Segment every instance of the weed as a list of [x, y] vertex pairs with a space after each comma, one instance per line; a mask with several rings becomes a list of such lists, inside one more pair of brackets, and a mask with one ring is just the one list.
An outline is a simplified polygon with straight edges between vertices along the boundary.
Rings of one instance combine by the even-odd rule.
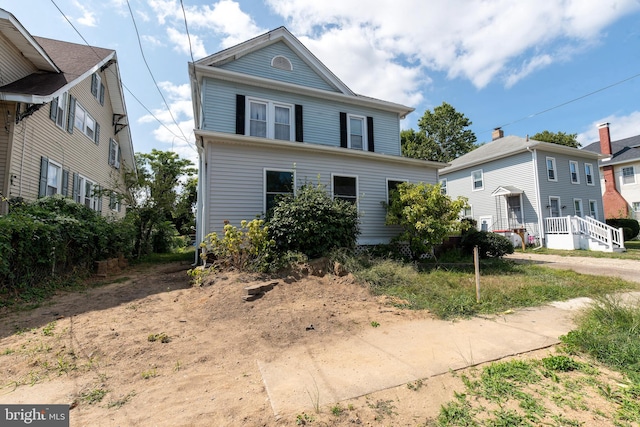
[[335, 416], [341, 416], [344, 411], [344, 409], [339, 405], [341, 404], [337, 404], [332, 407], [331, 408], [331, 413]]
[[180, 361], [179, 360], [177, 361], [176, 362], [174, 366], [174, 372], [177, 372], [181, 370], [182, 369], [182, 365]]
[[381, 325], [376, 321], [371, 321], [370, 325], [375, 328], [379, 327]]
[[418, 391], [423, 386], [423, 382], [421, 379], [415, 380], [417, 381], [407, 383], [407, 387], [409, 390]]
[[353, 411], [355, 409], [353, 404], [349, 404], [347, 408], [349, 411]]
[[130, 401], [132, 397], [136, 395], [135, 391], [131, 391], [131, 392], [114, 401], [109, 402], [107, 406], [109, 408], [119, 408], [123, 406]]
[[44, 327], [42, 331], [43, 335], [48, 336], [53, 336], [54, 334], [54, 330], [56, 325], [56, 321], [52, 321]]
[[490, 427], [505, 427], [528, 426], [532, 426], [524, 417], [513, 410], [502, 410], [495, 411], [494, 414], [497, 418], [488, 420], [486, 425]]
[[155, 334], [151, 334], [147, 337], [149, 342], [154, 342], [158, 341], [162, 343], [168, 343], [172, 340], [171, 339], [166, 333], [162, 332], [163, 333]]
[[553, 355], [542, 359], [542, 363], [544, 367], [550, 370], [554, 371], [567, 372], [579, 369], [581, 368], [583, 364], [577, 362], [573, 359], [567, 356], [563, 355]]
[[447, 426], [478, 426], [478, 423], [473, 418], [474, 412], [470, 403], [466, 399], [465, 395], [458, 395], [455, 401], [449, 402], [441, 407], [440, 413], [437, 419], [437, 425], [442, 427]]
[[314, 377], [312, 377], [314, 384], [314, 389], [313, 393], [308, 390], [309, 389], [306, 390], [308, 395], [312, 402], [312, 404], [316, 413], [320, 413], [320, 393], [319, 388], [316, 381]]
[[153, 378], [158, 376], [156, 368], [155, 367], [151, 369], [146, 371], [142, 371], [141, 375], [143, 379], [148, 379]]
[[303, 414], [298, 414], [296, 417], [296, 425], [306, 425], [315, 421], [315, 418], [305, 413], [301, 413]]
[[15, 350], [8, 348], [6, 348], [2, 353], [2, 355], [9, 355], [14, 353], [15, 351]]
[[80, 397], [82, 401], [91, 405], [100, 402], [108, 392], [108, 390], [100, 388], [96, 388], [87, 392], [82, 393]]
[[398, 414], [393, 410], [397, 408], [392, 404], [393, 400], [379, 400], [374, 404], [367, 402], [368, 406], [376, 411], [377, 415], [375, 418], [378, 421], [384, 419], [384, 416], [392, 416]]

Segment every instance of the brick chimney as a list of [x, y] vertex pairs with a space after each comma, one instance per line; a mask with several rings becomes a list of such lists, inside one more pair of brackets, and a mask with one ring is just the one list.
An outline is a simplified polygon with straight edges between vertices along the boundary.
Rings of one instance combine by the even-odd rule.
[[600, 147], [602, 155], [611, 155], [612, 151], [610, 138], [609, 123], [603, 123], [598, 125], [599, 131]]
[[[602, 165], [601, 168], [605, 184], [603, 196], [604, 214], [606, 218], [625, 218], [628, 214], [628, 203], [620, 193], [617, 188], [617, 184], [614, 167], [613, 165]], [[601, 153], [606, 156], [612, 156], [612, 151], [609, 127], [609, 122], [598, 125], [599, 131], [600, 145]]]
[[495, 127], [492, 133], [492, 140], [494, 141], [503, 137], [504, 137], [504, 133], [502, 129], [499, 127], [496, 128]]

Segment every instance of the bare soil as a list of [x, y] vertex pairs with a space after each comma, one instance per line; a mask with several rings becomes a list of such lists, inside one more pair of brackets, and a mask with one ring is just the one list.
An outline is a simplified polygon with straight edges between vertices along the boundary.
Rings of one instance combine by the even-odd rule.
[[[429, 313], [397, 309], [389, 299], [373, 296], [351, 276], [325, 275], [321, 277], [299, 273], [277, 278], [278, 284], [257, 301], [244, 302], [245, 287], [258, 283], [271, 283], [271, 278], [235, 273], [220, 273], [207, 279], [199, 286], [192, 286], [187, 264], [173, 263], [154, 267], [132, 267], [118, 275], [105, 279], [89, 281], [83, 291], [61, 293], [37, 309], [26, 311], [5, 311], [0, 313], [0, 403], [18, 403], [71, 404], [71, 426], [208, 426], [371, 425], [414, 426], [427, 425], [436, 418], [442, 404], [454, 399], [454, 391], [464, 390], [459, 373], [425, 379], [420, 382], [378, 392], [332, 406], [274, 416], [256, 360], [272, 360], [290, 346], [321, 342], [328, 346], [371, 325], [371, 319], [390, 324], [428, 317]], [[548, 349], [526, 357], [542, 357], [554, 350]], [[594, 422], [586, 412], [586, 426]]]

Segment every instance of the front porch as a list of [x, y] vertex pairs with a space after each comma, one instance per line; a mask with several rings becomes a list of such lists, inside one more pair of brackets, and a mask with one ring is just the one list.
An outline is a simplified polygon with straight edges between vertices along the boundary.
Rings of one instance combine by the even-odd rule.
[[607, 252], [625, 252], [623, 229], [617, 229], [590, 217], [583, 218], [576, 216], [567, 216], [565, 217], [552, 217], [544, 219], [545, 227], [545, 246], [550, 249], [573, 250], [580, 249]]

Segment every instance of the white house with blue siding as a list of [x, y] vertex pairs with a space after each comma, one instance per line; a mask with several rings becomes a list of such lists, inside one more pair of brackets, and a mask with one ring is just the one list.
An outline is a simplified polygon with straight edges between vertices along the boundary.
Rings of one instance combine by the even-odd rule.
[[440, 171], [440, 181], [444, 190], [452, 197], [465, 196], [471, 208], [463, 214], [477, 221], [478, 229], [501, 233], [511, 238], [514, 244], [540, 244], [559, 249], [587, 249], [612, 251], [624, 246], [619, 230], [610, 230], [604, 221], [598, 162], [601, 154], [557, 144], [532, 140], [515, 136], [504, 136], [502, 130], [495, 129], [493, 140], [454, 160]]
[[201, 241], [208, 233], [221, 231], [225, 221], [235, 225], [263, 214], [270, 208], [278, 194], [295, 193], [296, 188], [307, 182], [325, 184], [332, 196], [352, 201], [358, 205], [361, 225], [360, 245], [387, 243], [399, 230], [385, 225], [385, 209], [382, 203], [388, 200], [388, 190], [401, 181], [434, 183], [438, 182], [438, 170], [447, 164], [406, 158], [401, 156], [400, 135], [400, 120], [414, 110], [410, 107], [355, 94], [328, 69], [296, 38], [284, 26], [235, 46], [189, 64], [199, 160], [199, 179], [197, 217], [197, 239]]

